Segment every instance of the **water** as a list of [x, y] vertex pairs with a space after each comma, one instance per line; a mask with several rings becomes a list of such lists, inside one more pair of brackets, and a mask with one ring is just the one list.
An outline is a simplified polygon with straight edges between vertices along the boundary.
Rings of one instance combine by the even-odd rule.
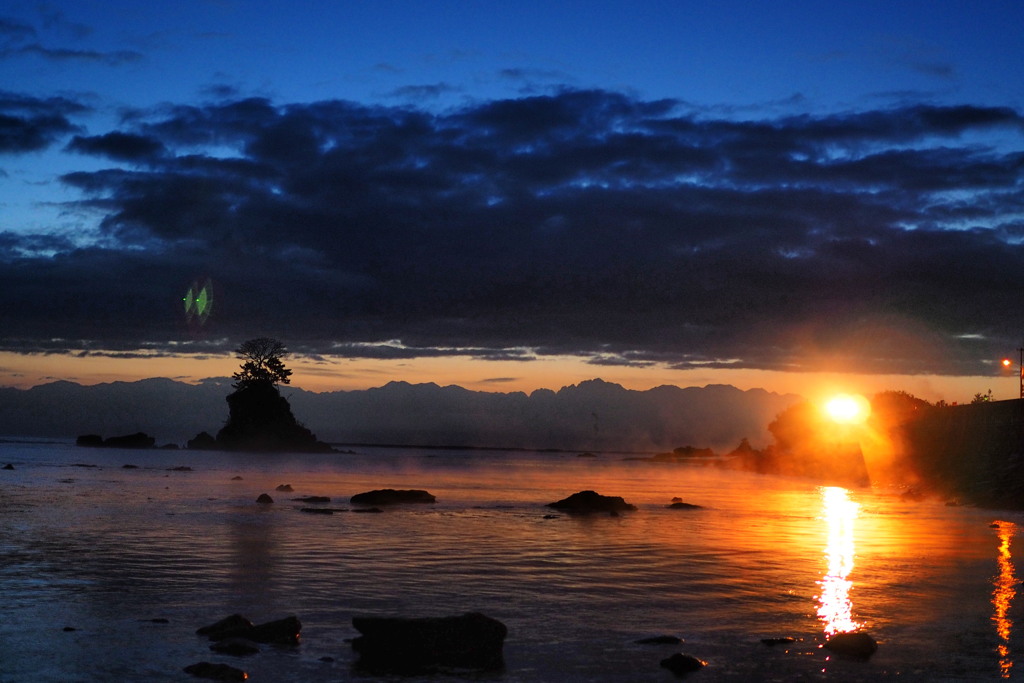
[[[352, 615], [438, 616], [479, 610], [506, 623], [505, 671], [468, 677], [488, 681], [673, 681], [659, 660], [681, 650], [709, 662], [692, 680], [992, 680], [1019, 674], [1014, 661], [1024, 650], [1015, 553], [1024, 519], [1015, 514], [946, 506], [940, 501], [909, 502], [883, 491], [824, 488], [802, 481], [622, 459], [615, 455], [578, 459], [574, 454], [365, 449], [358, 455], [268, 455], [80, 449], [66, 443], [0, 443], [0, 464], [14, 463], [14, 471], [0, 471], [0, 681], [191, 681], [182, 667], [205, 659], [244, 668], [253, 681], [378, 681], [354, 670]], [[302, 645], [285, 649], [268, 646], [251, 658], [214, 655], [194, 629], [237, 611], [260, 623], [295, 613], [303, 622]], [[339, 508], [356, 492], [386, 488], [426, 488], [439, 499], [436, 505], [399, 507], [377, 514], [304, 515], [294, 497], [325, 494]], [[543, 505], [585, 488], [623, 497], [640, 510], [615, 517], [555, 515]], [[867, 663], [829, 655], [820, 647], [827, 633], [866, 628], [879, 642], [879, 651]], [[680, 635], [682, 645], [637, 645], [635, 639], [662, 634]], [[705, 509], [671, 510], [665, 507], [675, 495]], [[794, 644], [767, 647], [760, 638], [795, 637]], [[270, 507], [254, 503], [263, 491], [276, 499]], [[465, 680], [437, 675], [429, 681]], [[295, 493], [274, 490], [287, 482]]]

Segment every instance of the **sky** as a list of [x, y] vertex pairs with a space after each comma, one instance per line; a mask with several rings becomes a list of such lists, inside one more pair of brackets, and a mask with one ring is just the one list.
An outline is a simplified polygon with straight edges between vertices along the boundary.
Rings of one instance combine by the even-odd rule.
[[14, 2], [0, 9], [0, 383], [24, 388], [59, 379], [90, 383], [161, 376], [193, 382], [237, 369], [232, 350], [249, 337], [272, 336], [287, 344], [295, 385], [316, 391], [368, 388], [399, 379], [497, 391], [548, 389], [597, 377], [638, 389], [718, 383], [783, 392], [906, 390], [928, 400], [965, 401], [978, 391], [1015, 399], [1024, 324], [1024, 4], [1015, 1], [797, 2], [268, 2], [234, 0]]

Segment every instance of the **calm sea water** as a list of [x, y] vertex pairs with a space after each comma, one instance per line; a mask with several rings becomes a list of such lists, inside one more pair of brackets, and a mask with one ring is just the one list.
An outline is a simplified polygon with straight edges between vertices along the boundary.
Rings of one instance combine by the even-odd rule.
[[[939, 501], [906, 502], [890, 492], [818, 487], [805, 481], [715, 471], [679, 465], [546, 453], [365, 449], [358, 455], [268, 455], [80, 449], [65, 443], [0, 442], [0, 464], [14, 464], [0, 474], [0, 681], [190, 681], [183, 667], [202, 660], [226, 662], [247, 671], [252, 681], [377, 681], [354, 670], [352, 615], [438, 616], [479, 610], [506, 623], [505, 671], [474, 677], [486, 681], [673, 681], [658, 661], [680, 650], [709, 662], [689, 680], [986, 680], [1024, 676], [1024, 598], [1017, 598], [1022, 516], [946, 505]], [[237, 611], [260, 623], [294, 614], [304, 623], [298, 648], [270, 648], [248, 659], [215, 655], [194, 629]], [[341, 508], [355, 492], [385, 488], [424, 488], [438, 496], [436, 505], [399, 507], [377, 514], [306, 515], [292, 497], [323, 494]], [[543, 505], [585, 488], [623, 497], [640, 509], [617, 517], [553, 515]], [[878, 639], [879, 652], [867, 663], [829, 655], [820, 646], [827, 634], [861, 627]], [[637, 645], [638, 638], [662, 634], [680, 635], [682, 645]], [[677, 496], [704, 509], [672, 511], [665, 506]], [[762, 637], [795, 637], [792, 645], [765, 646]], [[264, 491], [277, 501], [269, 507], [254, 503]], [[275, 491], [279, 484], [292, 484], [294, 494]]]

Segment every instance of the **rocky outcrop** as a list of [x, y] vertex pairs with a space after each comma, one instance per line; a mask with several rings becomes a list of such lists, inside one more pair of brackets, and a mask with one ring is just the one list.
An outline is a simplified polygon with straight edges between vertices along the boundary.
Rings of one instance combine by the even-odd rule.
[[369, 506], [403, 504], [407, 503], [422, 504], [436, 503], [436, 497], [424, 490], [406, 490], [382, 489], [360, 493], [351, 497], [350, 502], [355, 505], [364, 505]]
[[142, 432], [138, 432], [133, 434], [111, 437], [104, 439], [99, 435], [91, 434], [81, 435], [76, 438], [76, 446], [89, 447], [122, 448], [146, 449], [155, 447], [155, 438], [148, 435]]
[[601, 495], [591, 490], [585, 490], [574, 494], [562, 500], [547, 504], [548, 507], [574, 513], [593, 513], [597, 512], [614, 513], [625, 511], [636, 511], [636, 506], [625, 502], [622, 497]]
[[352, 641], [352, 647], [360, 655], [358, 666], [371, 672], [396, 673], [407, 675], [424, 674], [446, 669], [494, 670], [503, 667], [503, 644], [508, 628], [499, 621], [476, 612], [461, 615], [433, 618], [353, 617], [353, 625], [361, 635]]
[[216, 443], [219, 449], [230, 450], [283, 452], [328, 452], [333, 451], [329, 445], [318, 440], [314, 434], [296, 421], [288, 402], [270, 381], [253, 381], [243, 385], [226, 398], [230, 408], [228, 421], [216, 436]]

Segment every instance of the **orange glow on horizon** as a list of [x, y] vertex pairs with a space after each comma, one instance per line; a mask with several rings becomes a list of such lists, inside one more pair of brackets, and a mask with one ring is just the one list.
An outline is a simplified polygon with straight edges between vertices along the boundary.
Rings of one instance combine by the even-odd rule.
[[[313, 392], [351, 391], [383, 386], [391, 381], [456, 385], [476, 391], [499, 392], [554, 390], [598, 377], [638, 392], [662, 385], [702, 387], [711, 384], [731, 385], [743, 390], [760, 389], [781, 394], [794, 394], [817, 402], [840, 390], [868, 395], [887, 390], [899, 389], [930, 401], [969, 402], [980, 386], [989, 386], [991, 377], [912, 375], [859, 375], [851, 373], [811, 373], [745, 369], [695, 369], [679, 370], [657, 365], [643, 367], [594, 365], [582, 357], [547, 356], [532, 360], [483, 360], [456, 356], [431, 358], [387, 359], [310, 358], [289, 355], [285, 362], [294, 372], [291, 386]], [[85, 385], [119, 381], [132, 382], [148, 378], [163, 377], [194, 384], [210, 377], [228, 377], [239, 368], [234, 354], [204, 355], [112, 357], [108, 355], [22, 354], [0, 351], [0, 386], [25, 389], [63, 379]], [[994, 385], [997, 400], [1017, 398], [1017, 386]]]

